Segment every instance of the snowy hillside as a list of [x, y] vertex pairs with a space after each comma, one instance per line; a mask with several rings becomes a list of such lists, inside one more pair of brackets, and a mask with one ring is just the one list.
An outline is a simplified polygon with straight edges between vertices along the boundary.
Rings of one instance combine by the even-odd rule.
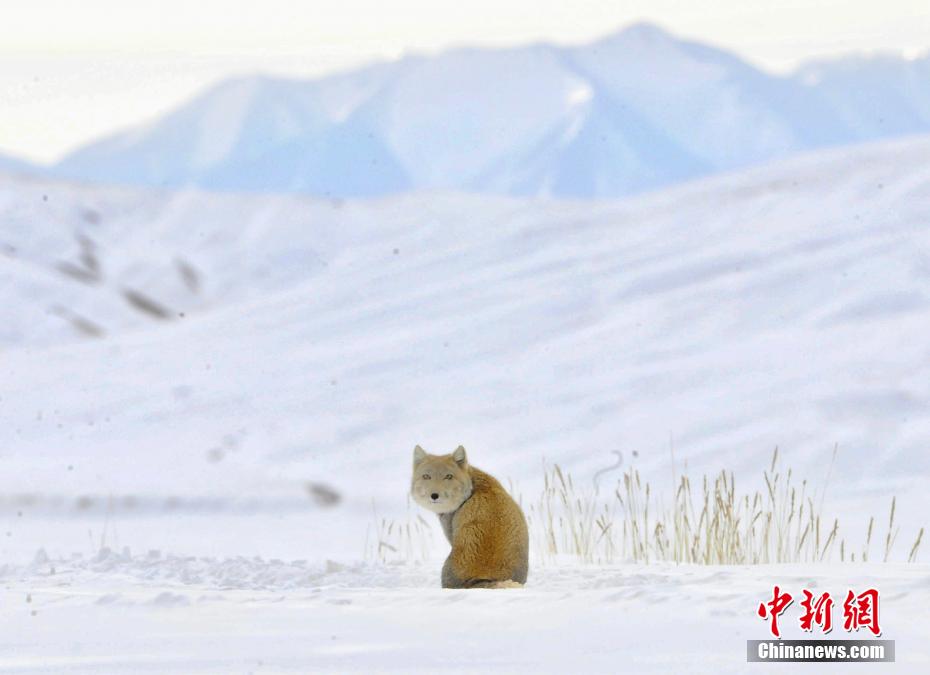
[[[344, 496], [344, 508], [366, 509], [372, 496], [397, 502], [407, 479], [409, 449], [417, 441], [435, 452], [464, 442], [480, 465], [504, 476], [537, 478], [543, 456], [587, 476], [611, 461], [610, 450], [638, 451], [641, 468], [666, 476], [670, 438], [680, 460], [699, 470], [731, 469], [755, 477], [775, 445], [804, 475], [821, 476], [835, 443], [841, 448], [833, 494], [859, 499], [857, 509], [869, 514], [885, 509], [891, 492], [910, 495], [905, 517], [927, 511], [930, 379], [925, 334], [930, 316], [930, 140], [912, 140], [817, 155], [622, 202], [559, 203], [441, 194], [342, 203], [310, 200], [112, 191], [19, 181], [6, 183], [2, 236], [9, 252], [3, 260], [6, 352], [1, 383], [2, 494], [195, 499], [253, 499], [305, 503], [307, 481], [323, 481]], [[96, 241], [102, 280], [89, 283], [54, 269], [60, 260], [86, 268], [73, 228]], [[192, 306], [192, 313], [158, 320], [120, 295], [128, 287], [173, 309]], [[107, 340], [92, 340], [61, 316], [72, 313], [106, 329]], [[197, 270], [205, 300], [202, 305], [174, 263], [181, 257]], [[380, 478], [370, 487], [358, 472]]]
[[5, 311], [5, 323], [0, 329], [0, 344], [42, 344], [82, 336], [103, 336], [129, 328], [149, 327], [234, 301], [240, 301], [290, 287], [325, 268], [325, 259], [354, 239], [324, 226], [340, 208], [340, 204], [283, 197], [212, 195], [196, 191], [166, 192], [87, 186], [6, 175], [0, 177], [0, 275], [4, 280], [0, 292]]
[[413, 189], [451, 189], [514, 195], [549, 195], [565, 197], [618, 196], [663, 186], [689, 178], [763, 162], [813, 148], [930, 131], [925, 91], [930, 91], [926, 62], [816, 64], [794, 76], [780, 77], [764, 73], [731, 54], [673, 36], [652, 25], [638, 24], [587, 46], [563, 47], [543, 44], [505, 50], [459, 49], [429, 57], [413, 56], [310, 82], [256, 76], [222, 82], [166, 117], [88, 145], [65, 158], [54, 170], [65, 177], [159, 187], [198, 186], [212, 189], [298, 192], [322, 196], [377, 196]]
[[[890, 496], [896, 493], [901, 546], [908, 547], [930, 511], [930, 350], [930, 137], [817, 153], [622, 201], [559, 202], [437, 192], [348, 202], [292, 196], [236, 195], [95, 187], [19, 177], [0, 178], [0, 520], [0, 671], [28, 673], [426, 672], [746, 672], [746, 640], [768, 636], [755, 609], [778, 582], [791, 591], [880, 588], [883, 637], [897, 641], [896, 673], [927, 672], [928, 565], [845, 562], [740, 566], [597, 564], [531, 558], [528, 585], [522, 590], [440, 590], [437, 583], [445, 544], [436, 527], [423, 560], [383, 565], [363, 559], [376, 517], [404, 518], [412, 445], [439, 452], [464, 442], [475, 465], [514, 481], [522, 496], [538, 494], [542, 458], [565, 465], [583, 486], [620, 451], [653, 482], [658, 504], [672, 484], [669, 444], [690, 472], [733, 470], [740, 488], [757, 475], [776, 444], [799, 479], [823, 480], [835, 443], [840, 448], [825, 501], [849, 533], [873, 515], [885, 520]], [[783, 624], [785, 637], [810, 637], [799, 630], [794, 606]], [[849, 672], [844, 663], [817, 670]]]

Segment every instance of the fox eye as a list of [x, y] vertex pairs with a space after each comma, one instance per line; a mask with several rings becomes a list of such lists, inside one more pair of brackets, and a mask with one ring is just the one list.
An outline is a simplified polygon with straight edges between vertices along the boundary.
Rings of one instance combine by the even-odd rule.
[[425, 480], [430, 480], [430, 478], [431, 478], [429, 474], [423, 474], [422, 478]]
[[452, 474], [448, 474], [445, 476], [445, 480], [450, 480], [454, 477], [453, 476]]

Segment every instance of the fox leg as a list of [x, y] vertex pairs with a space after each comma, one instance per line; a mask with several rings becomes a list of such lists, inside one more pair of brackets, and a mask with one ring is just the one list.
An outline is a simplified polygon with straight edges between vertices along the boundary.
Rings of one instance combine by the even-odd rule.
[[450, 553], [443, 565], [441, 576], [442, 588], [466, 588], [467, 586], [466, 581], [457, 577], [453, 571], [452, 566], [452, 557]]

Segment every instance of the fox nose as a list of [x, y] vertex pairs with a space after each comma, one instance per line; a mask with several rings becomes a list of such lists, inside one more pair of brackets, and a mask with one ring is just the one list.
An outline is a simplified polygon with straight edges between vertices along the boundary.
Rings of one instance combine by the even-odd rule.
[[435, 499], [436, 501], [439, 497], [438, 493], [432, 493], [431, 495], [431, 499], [435, 501]]

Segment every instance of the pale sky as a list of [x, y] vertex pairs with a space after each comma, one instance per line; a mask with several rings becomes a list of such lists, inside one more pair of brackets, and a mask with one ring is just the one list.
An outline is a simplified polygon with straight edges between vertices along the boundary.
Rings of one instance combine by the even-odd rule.
[[105, 133], [159, 116], [219, 78], [259, 72], [296, 76], [313, 76], [411, 52], [431, 53], [457, 45], [507, 46], [542, 41], [564, 44], [583, 44], [635, 21], [650, 20], [679, 35], [729, 49], [769, 71], [786, 72], [804, 59], [856, 52], [890, 52], [913, 56], [930, 51], [930, 0], [566, 0], [557, 3], [544, 0], [353, 0], [289, 2], [284, 0], [160, 0], [154, 3], [125, 0], [0, 0], [0, 152], [40, 161], [53, 161], [69, 150]]

